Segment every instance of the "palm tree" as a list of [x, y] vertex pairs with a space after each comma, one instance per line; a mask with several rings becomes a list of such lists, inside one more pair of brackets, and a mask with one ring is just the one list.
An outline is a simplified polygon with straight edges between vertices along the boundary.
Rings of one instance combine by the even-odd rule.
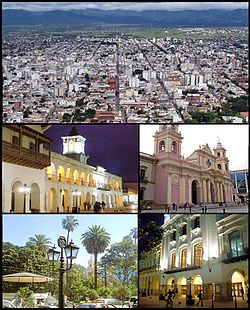
[[66, 216], [66, 218], [64, 219], [62, 219], [62, 223], [63, 229], [67, 230], [67, 245], [69, 242], [69, 236], [70, 232], [73, 232], [75, 228], [79, 225], [78, 220], [73, 216]]
[[81, 241], [82, 239], [82, 244], [86, 249], [89, 254], [93, 254], [94, 256], [94, 286], [96, 290], [97, 288], [97, 258], [98, 254], [103, 253], [108, 246], [110, 242], [110, 234], [103, 228], [101, 226], [93, 225], [92, 227], [88, 228], [88, 229], [83, 235], [82, 233]]
[[52, 244], [50, 240], [52, 239], [46, 237], [46, 235], [42, 234], [38, 234], [34, 236], [36, 237], [30, 237], [28, 243], [26, 244], [35, 245], [36, 245], [40, 251], [41, 251], [44, 256], [46, 256], [47, 251], [50, 245]]
[[134, 241], [135, 245], [138, 237], [138, 230], [136, 226], [135, 228], [134, 228], [130, 230], [129, 237], [131, 237]]

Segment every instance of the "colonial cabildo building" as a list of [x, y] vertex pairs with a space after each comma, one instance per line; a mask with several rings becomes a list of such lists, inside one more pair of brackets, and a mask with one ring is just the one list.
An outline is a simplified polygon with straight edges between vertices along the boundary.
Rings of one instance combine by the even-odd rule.
[[165, 232], [163, 237], [162, 244], [144, 255], [139, 264], [140, 272], [139, 284], [140, 292], [152, 295], [164, 294], [170, 289], [178, 289], [177, 298], [184, 298], [191, 293], [194, 298], [202, 289], [204, 300], [211, 299], [213, 294], [215, 301], [229, 301], [233, 299], [234, 294], [240, 298], [242, 286], [246, 295], [248, 287], [248, 215], [244, 214], [218, 215], [214, 214], [206, 215], [196, 215], [172, 215], [169, 219], [165, 219], [163, 226]]
[[181, 147], [182, 137], [180, 132], [178, 132], [178, 125], [160, 125], [160, 131], [155, 133], [154, 140], [154, 155], [140, 153], [140, 200], [151, 200], [158, 204], [169, 204], [171, 203], [182, 204], [186, 202], [195, 204], [202, 203], [233, 202], [233, 189], [229, 174], [229, 161], [226, 155], [226, 151], [219, 141], [212, 152], [208, 144], [202, 145], [199, 149], [194, 151], [190, 156], [184, 159], [181, 153]]
[[83, 212], [91, 209], [96, 201], [104, 202], [107, 208], [117, 208], [123, 206], [122, 195], [122, 178], [109, 173], [101, 166], [93, 167], [87, 164], [88, 157], [85, 153], [85, 145], [86, 139], [77, 133], [76, 127], [72, 129], [68, 136], [62, 137], [63, 143], [63, 154], [59, 154], [51, 151], [51, 139], [47, 138], [44, 132], [49, 125], [4, 125], [2, 134], [3, 138], [2, 147], [3, 156], [2, 171], [2, 198], [3, 212], [24, 213], [35, 212]]

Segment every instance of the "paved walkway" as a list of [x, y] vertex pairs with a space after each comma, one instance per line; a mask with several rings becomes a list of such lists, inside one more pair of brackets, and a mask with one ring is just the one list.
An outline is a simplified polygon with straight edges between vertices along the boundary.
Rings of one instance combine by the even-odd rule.
[[[157, 296], [150, 297], [140, 297], [139, 300], [139, 305], [141, 309], [148, 308], [166, 308], [166, 302], [164, 301], [159, 301], [159, 297], [158, 296]], [[173, 302], [173, 308], [201, 308], [205, 309], [212, 308], [212, 304], [211, 300], [207, 300], [203, 301], [203, 306], [199, 305], [200, 306], [186, 306], [186, 302], [185, 298], [180, 298], [178, 299], [174, 299]], [[235, 308], [235, 304], [234, 300], [229, 302], [214, 302], [214, 308]], [[237, 298], [237, 308], [248, 308], [248, 303], [240, 298]], [[197, 303], [198, 299], [197, 300], [196, 298], [195, 303]]]

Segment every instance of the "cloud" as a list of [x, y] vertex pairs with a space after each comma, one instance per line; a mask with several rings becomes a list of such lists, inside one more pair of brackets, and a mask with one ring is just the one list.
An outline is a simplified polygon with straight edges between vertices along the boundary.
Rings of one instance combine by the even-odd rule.
[[137, 11], [144, 10], [167, 10], [171, 11], [190, 10], [222, 9], [229, 9], [229, 10], [241, 8], [248, 9], [248, 2], [3, 2], [3, 9], [22, 9], [34, 11], [60, 10], [83, 9], [89, 8], [107, 10], [117, 9], [128, 10], [133, 10]]

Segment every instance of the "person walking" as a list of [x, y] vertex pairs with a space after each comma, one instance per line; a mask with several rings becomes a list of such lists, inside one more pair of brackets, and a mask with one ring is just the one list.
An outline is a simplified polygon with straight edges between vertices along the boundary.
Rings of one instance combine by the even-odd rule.
[[197, 306], [198, 306], [201, 301], [201, 306], [203, 306], [202, 292], [201, 289], [197, 296], [199, 300], [198, 299]]

